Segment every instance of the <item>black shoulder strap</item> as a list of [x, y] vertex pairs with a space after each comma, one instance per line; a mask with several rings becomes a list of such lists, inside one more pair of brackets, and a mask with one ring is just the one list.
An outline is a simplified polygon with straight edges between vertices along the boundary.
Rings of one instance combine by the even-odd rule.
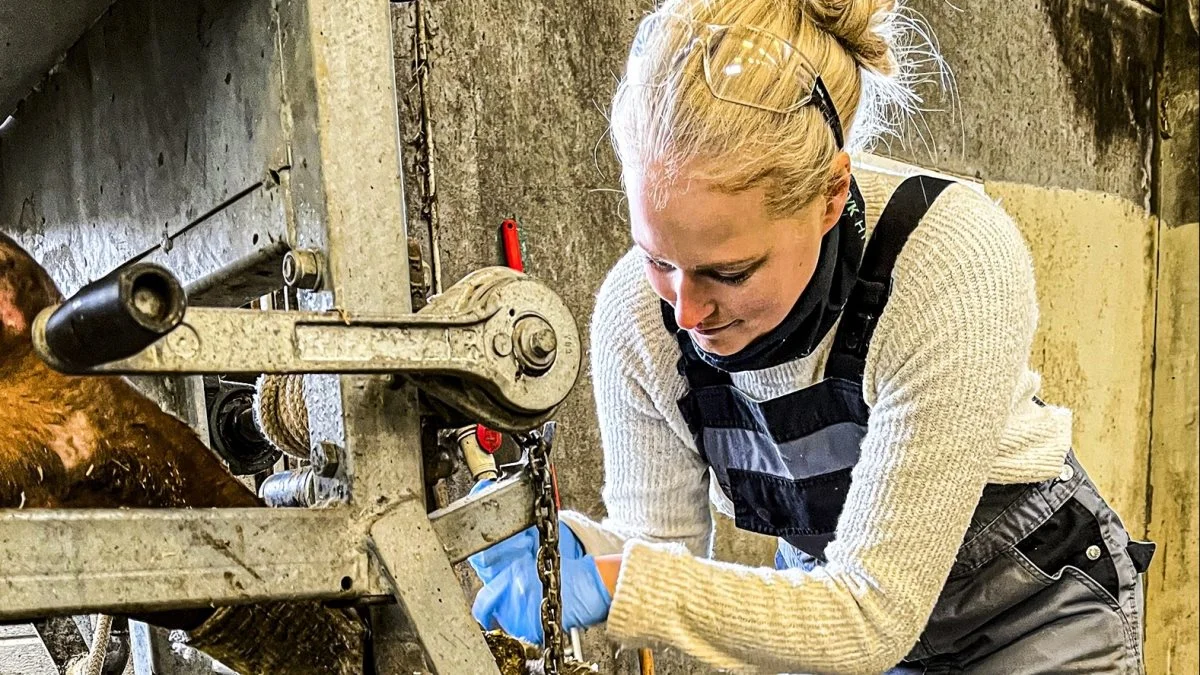
[[865, 250], [859, 272], [859, 278], [844, 308], [824, 373], [826, 378], [836, 378], [862, 382], [868, 347], [876, 325], [890, 296], [894, 265], [907, 240], [938, 196], [951, 182], [938, 178], [918, 175], [907, 178], [899, 185], [883, 210]]
[[704, 362], [695, 352], [695, 347], [686, 331], [680, 330], [674, 319], [674, 312], [672, 307], [664, 301], [660, 301], [662, 315], [664, 326], [675, 338], [679, 347], [680, 357], [677, 363], [677, 370], [686, 378], [690, 391], [709, 386], [726, 385], [732, 384], [732, 379], [730, 375]]

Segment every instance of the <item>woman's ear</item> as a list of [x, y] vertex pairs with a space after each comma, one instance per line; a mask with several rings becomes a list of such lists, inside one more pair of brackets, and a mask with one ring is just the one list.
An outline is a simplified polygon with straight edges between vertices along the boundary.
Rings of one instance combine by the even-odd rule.
[[826, 205], [822, 222], [822, 235], [826, 234], [836, 225], [842, 214], [849, 195], [851, 172], [851, 164], [849, 155], [844, 151], [838, 153], [833, 160], [829, 188], [826, 194]]

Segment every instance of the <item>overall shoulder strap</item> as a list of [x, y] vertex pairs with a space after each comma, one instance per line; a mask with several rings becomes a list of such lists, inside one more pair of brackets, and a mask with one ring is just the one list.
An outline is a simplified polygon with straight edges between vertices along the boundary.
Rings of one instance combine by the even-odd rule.
[[686, 378], [689, 389], [694, 390], [709, 386], [724, 385], [732, 384], [732, 379], [730, 375], [704, 362], [695, 352], [695, 347], [686, 331], [680, 330], [674, 319], [674, 312], [670, 305], [664, 301], [660, 301], [660, 305], [664, 326], [675, 338], [679, 347], [680, 357], [677, 363], [677, 368], [680, 374]]
[[890, 296], [894, 265], [907, 240], [938, 196], [951, 182], [940, 178], [918, 175], [907, 178], [899, 185], [883, 210], [865, 250], [856, 283], [844, 309], [824, 372], [825, 377], [862, 382], [868, 348], [876, 325]]

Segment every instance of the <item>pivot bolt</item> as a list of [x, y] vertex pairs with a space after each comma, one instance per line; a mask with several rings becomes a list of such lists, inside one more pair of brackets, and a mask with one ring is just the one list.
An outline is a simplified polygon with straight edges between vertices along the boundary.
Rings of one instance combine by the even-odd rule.
[[310, 461], [313, 468], [319, 476], [326, 478], [333, 478], [337, 474], [341, 464], [343, 455], [342, 449], [335, 444], [328, 442], [321, 442], [313, 447], [310, 456]]
[[549, 370], [555, 361], [557, 349], [557, 337], [555, 331], [546, 320], [539, 316], [530, 316], [519, 319], [514, 329], [515, 353], [523, 371], [532, 374], [539, 374]]
[[283, 278], [286, 285], [300, 290], [318, 290], [321, 286], [323, 281], [322, 277], [323, 259], [319, 251], [304, 249], [295, 249], [288, 252], [283, 259], [282, 270]]

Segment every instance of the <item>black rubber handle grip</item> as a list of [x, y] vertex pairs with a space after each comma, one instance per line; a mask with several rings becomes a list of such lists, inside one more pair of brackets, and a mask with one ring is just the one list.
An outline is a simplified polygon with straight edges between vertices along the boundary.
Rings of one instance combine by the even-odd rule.
[[139, 263], [117, 270], [81, 289], [53, 312], [46, 321], [41, 342], [56, 367], [77, 372], [132, 356], [178, 326], [182, 321], [187, 305], [186, 294], [181, 284], [170, 272], [158, 265], [150, 263]]

